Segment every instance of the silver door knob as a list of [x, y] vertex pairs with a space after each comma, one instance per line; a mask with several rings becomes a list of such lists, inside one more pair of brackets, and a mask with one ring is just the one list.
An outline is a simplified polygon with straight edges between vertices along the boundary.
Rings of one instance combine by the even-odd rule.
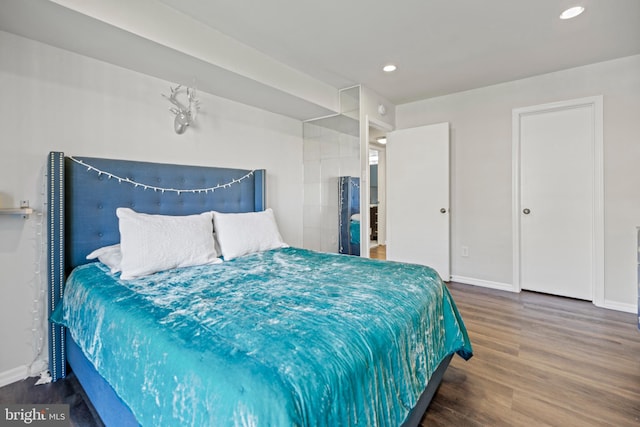
[[524, 210], [523, 208], [523, 213], [527, 215], [530, 214], [531, 210], [530, 212], [530, 209], [526, 208]]
[[441, 208], [440, 211], [442, 213], [446, 213], [446, 209], [445, 208]]

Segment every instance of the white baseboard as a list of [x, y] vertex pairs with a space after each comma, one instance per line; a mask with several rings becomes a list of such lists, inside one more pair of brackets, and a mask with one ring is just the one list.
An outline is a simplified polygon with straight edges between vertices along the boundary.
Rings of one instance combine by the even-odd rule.
[[452, 275], [450, 280], [459, 283], [473, 285], [483, 287], [500, 290], [511, 292], [515, 292], [511, 284], [489, 281], [480, 279], [476, 279], [462, 276]]
[[[461, 276], [456, 276], [451, 276], [451, 281], [459, 283], [478, 286], [511, 292], [516, 292], [510, 284], [489, 281]], [[638, 307], [634, 304], [623, 303], [609, 300], [605, 300], [603, 305], [599, 307], [613, 310], [631, 313], [638, 313]]]
[[0, 387], [22, 380], [28, 377], [28, 367], [24, 365], [7, 371], [0, 372]]
[[29, 366], [23, 365], [0, 373], [0, 387], [11, 384], [29, 377], [42, 375], [41, 374], [48, 370], [48, 363], [46, 360], [38, 359]]
[[608, 309], [631, 313], [638, 313], [638, 307], [634, 304], [622, 303], [605, 299], [604, 303], [602, 307]]

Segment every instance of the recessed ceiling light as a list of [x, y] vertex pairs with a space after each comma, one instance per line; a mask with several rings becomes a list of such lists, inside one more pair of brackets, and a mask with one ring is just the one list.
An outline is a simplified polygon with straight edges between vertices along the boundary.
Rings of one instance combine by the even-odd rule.
[[375, 140], [379, 143], [382, 144], [386, 144], [387, 140], [386, 137], [379, 137]]
[[576, 6], [565, 10], [560, 16], [560, 20], [561, 19], [565, 20], [574, 18], [584, 12], [585, 8], [581, 6]]
[[397, 68], [396, 66], [392, 64], [388, 64], [383, 67], [383, 71], [388, 72], [392, 72], [396, 70]]

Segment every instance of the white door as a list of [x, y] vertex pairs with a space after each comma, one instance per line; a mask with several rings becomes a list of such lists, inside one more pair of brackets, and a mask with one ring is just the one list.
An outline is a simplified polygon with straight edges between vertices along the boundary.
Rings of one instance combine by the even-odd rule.
[[388, 133], [386, 150], [387, 202], [387, 259], [426, 265], [434, 268], [445, 282], [450, 280], [449, 182], [449, 122], [432, 125], [399, 130]]
[[520, 194], [518, 218], [520, 226], [519, 268], [521, 289], [530, 290], [593, 301], [596, 269], [596, 247], [597, 197], [594, 169], [595, 125], [595, 106], [591, 103], [577, 102], [548, 107], [542, 106], [517, 113], [519, 135], [520, 165]]

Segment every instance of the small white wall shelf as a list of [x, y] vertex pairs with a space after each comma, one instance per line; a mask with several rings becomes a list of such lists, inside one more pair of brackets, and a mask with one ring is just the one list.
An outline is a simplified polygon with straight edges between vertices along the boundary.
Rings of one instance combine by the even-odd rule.
[[25, 219], [29, 217], [29, 215], [33, 213], [33, 209], [28, 207], [23, 207], [25, 208], [0, 208], [0, 215], [20, 215]]

